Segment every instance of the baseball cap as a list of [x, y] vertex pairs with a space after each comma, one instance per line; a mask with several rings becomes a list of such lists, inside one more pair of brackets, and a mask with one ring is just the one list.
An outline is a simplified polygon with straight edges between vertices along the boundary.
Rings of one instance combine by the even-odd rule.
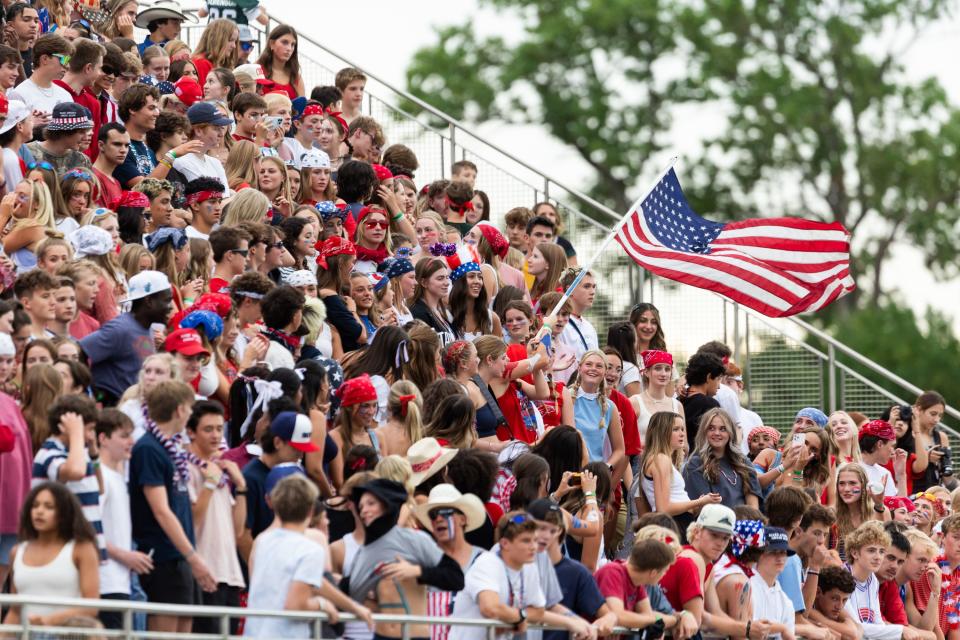
[[286, 411], [279, 414], [274, 418], [270, 426], [271, 432], [276, 436], [288, 442], [296, 449], [303, 452], [317, 452], [321, 449], [311, 441], [312, 424], [309, 418], [305, 415], [290, 411]]
[[85, 107], [77, 103], [71, 102], [63, 102], [54, 106], [52, 112], [52, 117], [46, 128], [50, 131], [72, 131], [92, 128], [94, 124], [92, 119], [91, 112]]
[[[763, 549], [763, 552], [773, 552], [784, 551], [791, 556], [796, 554], [789, 546], [788, 539], [788, 535], [783, 528], [770, 526], [765, 526], [765, 532], [766, 544]], [[710, 505], [713, 506], [720, 506], [718, 505]]]
[[233, 123], [232, 119], [223, 116], [213, 104], [206, 102], [197, 102], [190, 107], [187, 111], [187, 117], [191, 125], [204, 124], [212, 124], [216, 126], [225, 126]]
[[183, 76], [174, 83], [174, 94], [188, 107], [190, 107], [203, 98], [203, 91], [198, 82], [194, 78], [187, 76]]
[[130, 279], [128, 285], [128, 295], [122, 302], [131, 302], [172, 288], [166, 275], [158, 271], [147, 270], [139, 273]]
[[733, 510], [720, 504], [708, 504], [703, 507], [696, 521], [697, 524], [709, 530], [724, 534], [733, 535], [736, 521], [736, 516]]
[[240, 65], [234, 69], [234, 73], [244, 73], [248, 75], [259, 84], [266, 84], [272, 82], [266, 78], [264, 71], [261, 65], [254, 63], [249, 63], [247, 64]]
[[204, 346], [200, 335], [195, 329], [189, 328], [181, 328], [174, 331], [168, 335], [164, 343], [164, 347], [167, 352], [178, 353], [187, 356], [203, 355], [210, 356], [209, 352]]
[[31, 110], [24, 102], [17, 100], [10, 100], [6, 118], [0, 127], [0, 134], [5, 133], [27, 118], [31, 114]]
[[[546, 521], [546, 518], [549, 513], [561, 513], [560, 507], [550, 498], [541, 498], [531, 502], [526, 510], [535, 520]], [[562, 514], [561, 519], [562, 522]]]
[[265, 495], [269, 495], [278, 483], [285, 478], [290, 476], [299, 474], [306, 475], [304, 469], [297, 463], [291, 462], [289, 463], [281, 463], [273, 467], [267, 475], [264, 485], [264, 491]]

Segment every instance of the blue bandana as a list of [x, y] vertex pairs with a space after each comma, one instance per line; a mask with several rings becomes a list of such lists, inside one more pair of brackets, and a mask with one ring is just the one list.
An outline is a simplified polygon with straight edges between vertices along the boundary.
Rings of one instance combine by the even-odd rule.
[[220, 337], [223, 331], [223, 321], [217, 314], [211, 311], [203, 310], [197, 310], [188, 314], [180, 323], [180, 328], [191, 328], [196, 329], [201, 325], [208, 340], [212, 341]]
[[331, 201], [322, 201], [315, 204], [315, 209], [320, 213], [323, 220], [326, 221], [332, 217], [338, 217], [342, 220], [345, 220], [347, 215], [347, 210], [339, 208]]
[[165, 243], [170, 242], [173, 246], [175, 250], [180, 250], [185, 246], [188, 240], [187, 236], [182, 230], [171, 227], [162, 227], [156, 233], [146, 236], [147, 247], [153, 254]]
[[818, 409], [810, 407], [801, 409], [796, 415], [795, 421], [800, 418], [807, 418], [815, 422], [819, 427], [824, 428], [827, 426], [828, 418], [823, 412]]
[[470, 272], [480, 272], [480, 264], [471, 261], [460, 265], [451, 272], [451, 281], [456, 281]]
[[414, 266], [410, 260], [406, 258], [399, 257], [389, 259], [385, 263], [386, 266], [382, 269], [383, 273], [389, 278], [396, 278], [401, 276], [406, 273], [411, 272], [415, 270]]

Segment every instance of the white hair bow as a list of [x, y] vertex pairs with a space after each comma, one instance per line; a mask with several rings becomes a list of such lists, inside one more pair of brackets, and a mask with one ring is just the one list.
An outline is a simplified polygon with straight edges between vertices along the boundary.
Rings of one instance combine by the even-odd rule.
[[240, 428], [240, 438], [244, 438], [250, 426], [251, 421], [258, 408], [265, 410], [268, 403], [273, 400], [283, 396], [283, 388], [279, 381], [269, 381], [262, 379], [257, 379], [253, 382], [257, 397]]

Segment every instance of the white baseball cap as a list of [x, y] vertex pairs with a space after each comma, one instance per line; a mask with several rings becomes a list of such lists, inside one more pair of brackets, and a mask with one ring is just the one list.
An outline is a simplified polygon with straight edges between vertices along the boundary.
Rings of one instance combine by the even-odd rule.
[[128, 285], [129, 293], [123, 302], [131, 302], [157, 293], [163, 291], [171, 289], [170, 282], [166, 275], [158, 271], [147, 270], [139, 273], [130, 279]]
[[323, 151], [319, 149], [310, 149], [301, 155], [300, 162], [301, 168], [306, 169], [331, 169], [331, 164], [329, 156]]
[[0, 332], [0, 356], [15, 356], [16, 352], [15, 346], [10, 335], [9, 334]]
[[261, 65], [254, 63], [249, 63], [238, 66], [234, 69], [234, 73], [244, 73], [250, 76], [254, 81], [265, 81], [267, 80], [263, 69]]
[[10, 100], [6, 118], [0, 126], [0, 135], [7, 132], [31, 115], [31, 110], [24, 102], [17, 100]]

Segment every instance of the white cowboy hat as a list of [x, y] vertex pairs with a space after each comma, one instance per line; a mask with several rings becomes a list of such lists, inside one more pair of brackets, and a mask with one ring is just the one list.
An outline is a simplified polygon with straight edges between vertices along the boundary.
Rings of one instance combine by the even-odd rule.
[[135, 21], [135, 26], [139, 28], [146, 29], [148, 24], [152, 21], [157, 20], [176, 19], [193, 23], [199, 22], [194, 16], [185, 14], [182, 9], [179, 3], [174, 0], [157, 0], [157, 1], [141, 10], [137, 15]]
[[413, 470], [411, 481], [413, 485], [417, 486], [440, 470], [457, 454], [457, 449], [443, 448], [435, 438], [427, 437], [420, 440], [409, 447], [406, 456]]
[[428, 514], [435, 509], [446, 507], [455, 509], [463, 513], [466, 518], [465, 532], [473, 531], [483, 525], [486, 520], [486, 511], [483, 504], [478, 497], [472, 494], [462, 494], [451, 484], [440, 484], [431, 489], [427, 502], [416, 506], [414, 510], [414, 515], [427, 530], [431, 530], [431, 519]]

